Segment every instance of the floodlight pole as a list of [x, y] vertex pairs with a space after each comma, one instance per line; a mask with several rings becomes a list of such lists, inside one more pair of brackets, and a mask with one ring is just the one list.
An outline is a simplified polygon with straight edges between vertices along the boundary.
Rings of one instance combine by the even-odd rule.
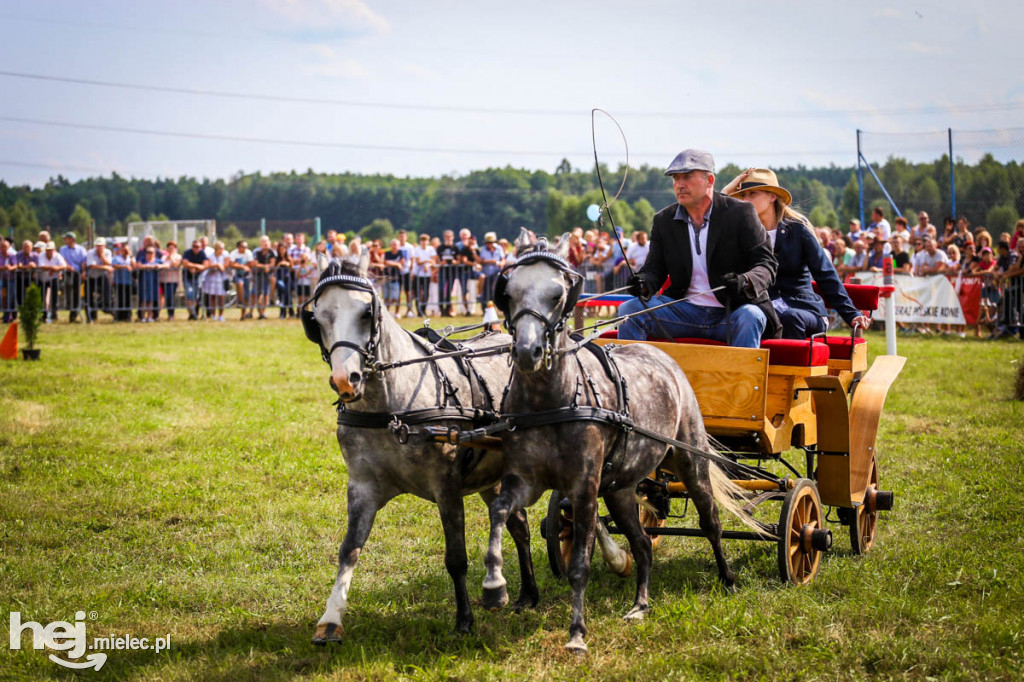
[[948, 128], [948, 135], [949, 157], [950, 179], [951, 201], [951, 216], [956, 220], [955, 180], [954, 169], [953, 146], [953, 138], [951, 128]]
[[856, 130], [857, 142], [857, 172], [859, 199], [859, 217], [861, 226], [866, 226], [865, 220], [864, 203], [863, 173], [862, 160], [863, 158], [861, 150], [861, 129]]

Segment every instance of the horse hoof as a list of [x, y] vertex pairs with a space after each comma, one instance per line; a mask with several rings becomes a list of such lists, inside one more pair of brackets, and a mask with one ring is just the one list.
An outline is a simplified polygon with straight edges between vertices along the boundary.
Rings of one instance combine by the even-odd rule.
[[582, 635], [578, 634], [573, 636], [565, 646], [565, 649], [582, 656], [588, 654], [588, 649], [583, 639]]
[[536, 607], [539, 601], [539, 595], [535, 594], [529, 594], [527, 595], [520, 595], [513, 605], [512, 609], [514, 613], [519, 613], [527, 609]]
[[328, 623], [319, 623], [315, 629], [312, 641], [313, 645], [323, 646], [330, 642], [342, 642], [344, 630], [342, 624]]
[[635, 606], [622, 618], [627, 621], [639, 621], [644, 619], [649, 608], [646, 607]]
[[489, 611], [497, 611], [504, 607], [508, 602], [508, 596], [505, 587], [503, 586], [496, 588], [484, 588], [482, 596], [482, 606]]
[[466, 619], [457, 621], [455, 627], [455, 633], [461, 635], [467, 635], [471, 634], [473, 628], [474, 620], [472, 617]]

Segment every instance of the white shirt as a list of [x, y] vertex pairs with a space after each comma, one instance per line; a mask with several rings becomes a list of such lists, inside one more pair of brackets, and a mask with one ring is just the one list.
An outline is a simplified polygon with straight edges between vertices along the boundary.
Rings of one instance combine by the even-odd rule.
[[707, 268], [707, 245], [711, 208], [710, 206], [699, 229], [695, 229], [692, 223], [688, 211], [679, 205], [676, 216], [678, 217], [680, 212], [684, 214], [690, 234], [690, 242], [692, 265], [690, 284], [686, 296], [691, 304], [698, 306], [720, 308], [724, 307], [718, 300], [713, 293], [708, 293], [711, 288]]
[[108, 273], [102, 270], [90, 269], [89, 266], [98, 265], [111, 265], [111, 251], [104, 250], [102, 258], [94, 248], [87, 253], [85, 264], [85, 269], [89, 277], [96, 278], [105, 277]]
[[927, 254], [929, 253], [924, 249], [913, 256], [913, 265], [914, 273], [919, 275], [922, 268], [931, 268], [940, 263], [947, 264], [949, 260], [945, 252], [941, 249], [936, 249], [934, 255]]
[[648, 254], [650, 246], [650, 242], [649, 241], [642, 246], [637, 243], [634, 243], [628, 247], [626, 254], [626, 259], [634, 269], [640, 268], [644, 263]]
[[52, 258], [47, 258], [45, 251], [38, 255], [37, 261], [39, 268], [39, 276], [42, 282], [48, 282], [60, 275], [51, 271], [43, 270], [44, 267], [66, 267], [66, 262], [62, 256], [55, 250]]
[[417, 246], [413, 248], [412, 257], [414, 265], [413, 272], [416, 277], [426, 277], [430, 276], [431, 270], [431, 262], [421, 264], [417, 261], [422, 260], [432, 261], [436, 255], [436, 251], [431, 245], [424, 248]]
[[870, 226], [876, 236], [880, 237], [886, 241], [888, 241], [891, 237], [891, 227], [888, 221], [884, 218]]

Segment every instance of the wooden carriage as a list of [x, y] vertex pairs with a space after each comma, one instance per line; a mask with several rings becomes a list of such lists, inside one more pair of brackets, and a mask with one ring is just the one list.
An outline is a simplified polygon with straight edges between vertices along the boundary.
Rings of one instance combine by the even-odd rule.
[[[672, 357], [684, 370], [696, 394], [706, 429], [734, 460], [780, 461], [794, 476], [737, 477], [734, 482], [757, 493], [749, 508], [771, 500], [782, 500], [782, 514], [774, 529], [779, 543], [779, 569], [782, 580], [806, 584], [815, 576], [821, 553], [831, 547], [831, 533], [824, 528], [822, 505], [836, 508], [840, 524], [848, 526], [852, 551], [857, 554], [869, 551], [874, 541], [879, 512], [892, 509], [893, 493], [880, 489], [876, 438], [886, 393], [904, 366], [905, 358], [894, 355], [878, 356], [869, 367], [865, 340], [858, 335], [821, 337], [804, 340], [767, 340], [758, 349], [738, 348], [703, 339], [625, 341], [610, 332], [596, 342], [602, 344], [651, 343]], [[645, 526], [655, 542], [663, 535], [700, 535], [699, 528], [667, 528], [668, 499], [685, 496], [685, 486], [658, 470], [638, 490], [648, 503], [641, 511]], [[891, 295], [891, 289], [851, 285], [846, 288], [857, 308], [871, 312], [878, 307], [879, 295]], [[796, 448], [806, 454], [805, 472], [801, 474], [785, 455]], [[726, 531], [726, 538], [763, 539], [748, 531]], [[546, 523], [549, 529], [563, 513], [553, 503]], [[552, 568], [558, 572], [560, 557], [553, 558]]]

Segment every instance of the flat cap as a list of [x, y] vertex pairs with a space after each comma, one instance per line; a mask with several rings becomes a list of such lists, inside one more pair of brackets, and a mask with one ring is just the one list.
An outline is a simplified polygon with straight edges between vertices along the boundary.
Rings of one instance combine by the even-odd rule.
[[711, 173], [715, 173], [715, 166], [713, 156], [708, 152], [696, 149], [686, 149], [679, 153], [671, 162], [665, 172], [665, 175], [670, 176], [676, 174], [686, 173], [697, 170], [705, 171]]

